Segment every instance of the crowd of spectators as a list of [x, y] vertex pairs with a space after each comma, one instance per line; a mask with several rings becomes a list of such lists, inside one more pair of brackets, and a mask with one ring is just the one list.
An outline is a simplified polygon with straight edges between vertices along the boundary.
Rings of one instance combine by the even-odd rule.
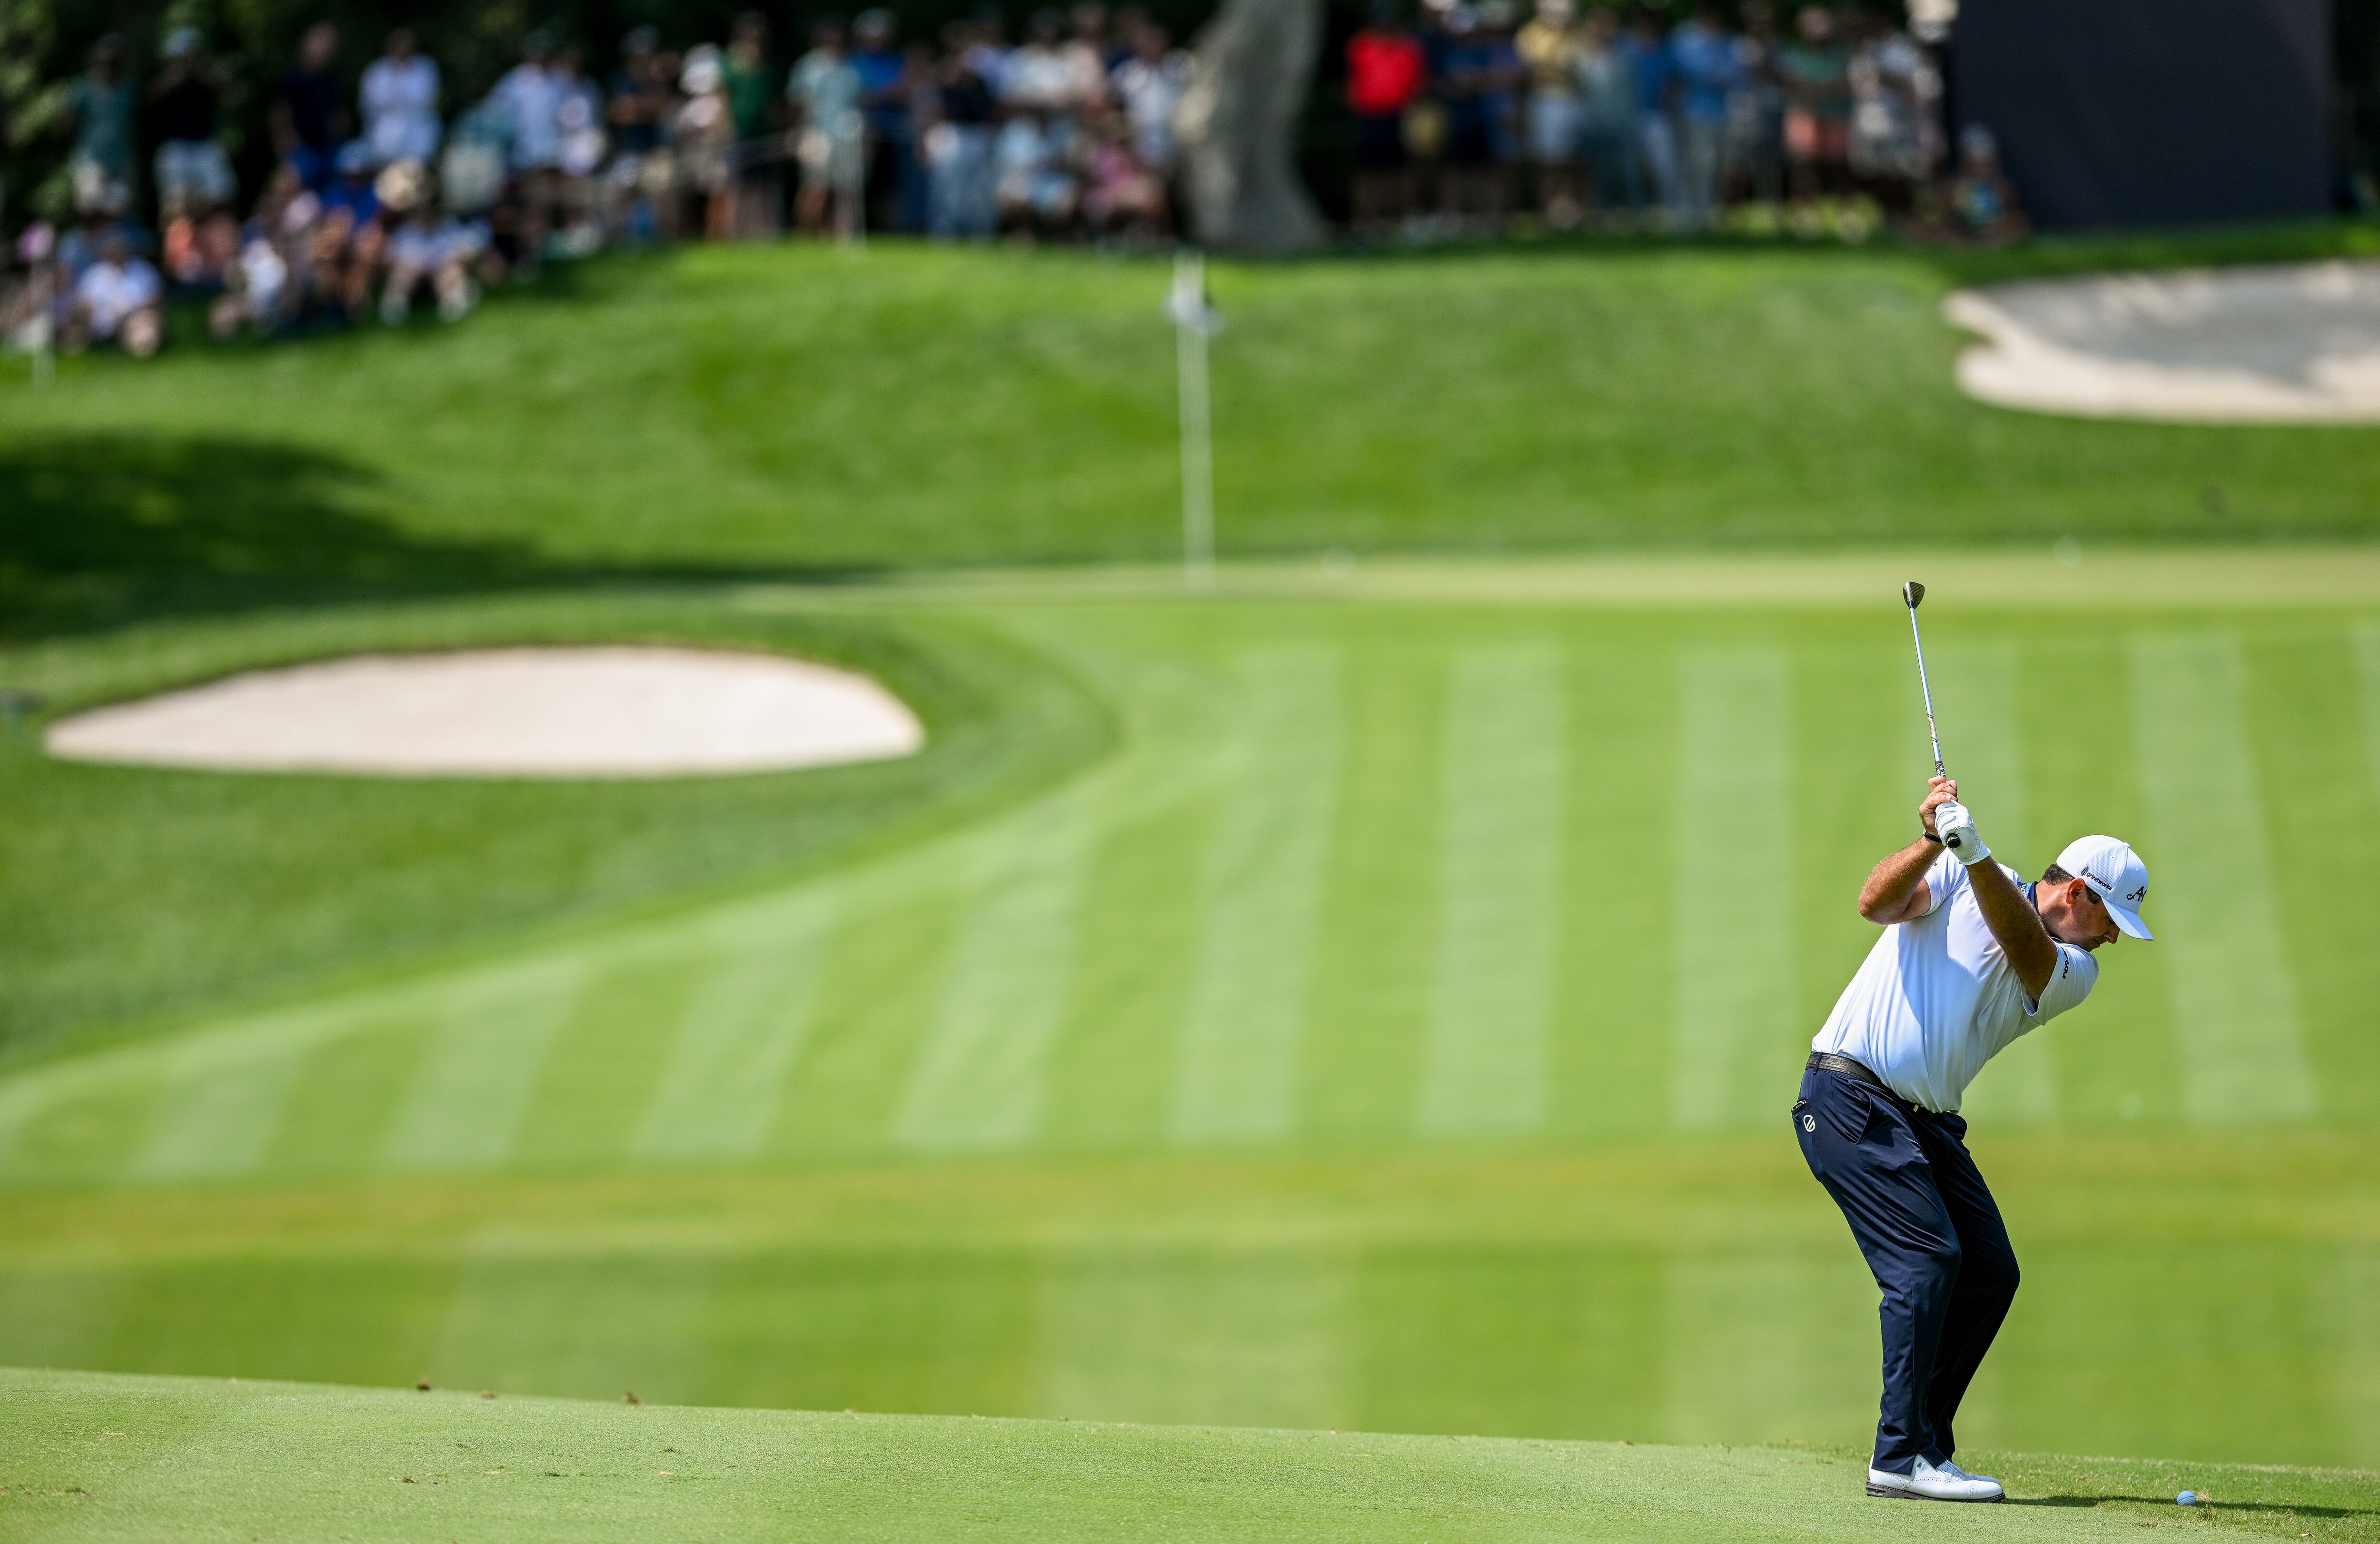
[[2020, 233], [2022, 222], [1984, 127], [1961, 133], [1956, 165], [1946, 166], [1939, 72], [1927, 49], [1882, 11], [1803, 6], [1785, 30], [1768, 0], [1746, 0], [1733, 27], [1716, 5], [1697, 4], [1682, 20], [1657, 7], [1578, 9], [1574, 0], [1538, 0], [1525, 23], [1509, 0], [1428, 0], [1410, 21], [1394, 0], [1375, 0], [1366, 23], [1346, 45], [1347, 103], [1357, 129], [1353, 222], [1366, 235], [1501, 231], [1523, 210], [1556, 230], [1596, 225], [1689, 234], [1717, 229], [1731, 210], [1813, 235], [1827, 221], [1892, 216], [1919, 230], [1999, 239]]
[[853, 238], [870, 229], [947, 238], [1095, 239], [1155, 244], [1174, 230], [1176, 150], [1172, 122], [1189, 68], [1165, 30], [1142, 13], [1089, 3], [1036, 13], [1013, 44], [995, 9], [943, 29], [937, 47], [904, 43], [889, 10], [817, 20], [789, 69], [772, 62], [767, 21], [747, 13], [724, 42], [670, 51], [651, 27], [631, 31], [608, 82], [589, 76], [577, 51], [536, 32], [486, 97], [448, 116], [440, 67], [403, 27], [390, 32], [352, 93], [341, 89], [341, 34], [329, 21], [311, 26], [271, 94], [272, 170], [245, 208], [220, 132], [225, 84], [193, 28], [170, 31], [146, 89], [137, 88], [124, 46], [111, 36], [92, 48], [56, 127], [72, 140], [67, 172], [76, 217], [63, 230], [38, 220], [18, 233], [0, 294], [0, 330], [21, 346], [74, 349], [105, 342], [143, 356], [160, 346], [167, 298], [200, 300], [214, 335], [274, 334], [407, 318], [425, 301], [450, 322], [470, 311], [482, 287], [608, 245], [766, 237], [792, 228]]
[[[538, 31], [484, 97], [450, 113], [440, 65], [400, 26], [357, 76], [346, 74], [337, 28], [315, 23], [269, 91], [272, 162], [245, 201], [224, 142], [225, 79], [195, 28], [171, 30], [143, 85], [117, 39], [98, 43], [50, 128], [71, 140], [66, 174], [75, 217], [61, 229], [39, 220], [17, 233], [0, 292], [0, 330], [19, 346], [156, 349], [168, 298], [188, 297], [221, 338], [405, 320], [424, 305], [450, 322], [470, 312], [483, 287], [609, 245], [892, 230], [943, 239], [1087, 239], [1151, 245], [1172, 238], [1179, 201], [1175, 114], [1188, 82], [1188, 59], [1145, 13], [1086, 3], [1036, 12], [1014, 42], [993, 5], [943, 28], [932, 44], [905, 41], [890, 10], [818, 18], [788, 66], [759, 12], [743, 15], [723, 42], [672, 50], [650, 26], [629, 32], [608, 79], [590, 75], [578, 51]], [[1356, 152], [1350, 206], [1358, 234], [1422, 237], [1501, 233], [1518, 214], [1557, 230], [1590, 225], [1693, 234], [1751, 218], [1803, 232], [1888, 216], [1921, 233], [2005, 239], [2024, 227], [1985, 128], [1970, 126], [1946, 157], [1937, 69], [1926, 47], [1884, 12], [1803, 6], [1785, 29], [1767, 0], [1745, 0], [1733, 25], [1708, 3], [1683, 16], [1539, 0], [1524, 23], [1510, 0], [1427, 0], [1410, 21], [1394, 0], [1376, 0], [1343, 55]]]

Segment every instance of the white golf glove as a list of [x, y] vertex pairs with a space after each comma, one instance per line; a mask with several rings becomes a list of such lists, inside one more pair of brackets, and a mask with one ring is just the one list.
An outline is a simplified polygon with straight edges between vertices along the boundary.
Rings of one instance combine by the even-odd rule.
[[1989, 850], [1978, 833], [1971, 812], [1961, 803], [1953, 799], [1939, 806], [1935, 810], [1935, 827], [1945, 845], [1964, 865], [1972, 866], [1989, 857]]

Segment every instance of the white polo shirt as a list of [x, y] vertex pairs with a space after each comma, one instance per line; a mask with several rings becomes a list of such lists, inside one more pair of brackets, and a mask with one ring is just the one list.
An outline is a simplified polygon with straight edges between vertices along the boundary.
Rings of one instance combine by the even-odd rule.
[[2029, 998], [1981, 912], [1964, 867], [1946, 850], [1925, 876], [1932, 904], [1925, 915], [1886, 928], [1813, 1041], [1813, 1049], [1856, 1059], [1910, 1102], [1938, 1112], [1957, 1112], [1964, 1089], [1990, 1057], [2020, 1037], [2082, 1002], [2096, 982], [2096, 962], [2089, 952], [2057, 941], [2058, 967], [2037, 1003]]

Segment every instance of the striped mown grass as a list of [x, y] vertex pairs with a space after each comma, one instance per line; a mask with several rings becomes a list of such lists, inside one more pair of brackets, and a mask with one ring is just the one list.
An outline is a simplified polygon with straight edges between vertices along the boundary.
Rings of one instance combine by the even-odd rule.
[[[1927, 762], [1899, 609], [1749, 602], [1632, 606], [1316, 596], [1173, 603], [1083, 583], [1074, 594], [897, 589], [769, 602], [962, 622], [1084, 684], [1120, 724], [1114, 753], [1005, 810], [749, 894], [65, 1058], [0, 1080], [0, 1360], [600, 1393], [615, 1383], [688, 1401], [1678, 1440], [1858, 1439], [1873, 1402], [1870, 1287], [1780, 1124], [1810, 1033], [1872, 936], [1850, 906], [1861, 874], [1908, 833]], [[1961, 1432], [1992, 1445], [2370, 1464], [2380, 1454], [2380, 1143], [2365, 874], [2380, 840], [2380, 643], [2371, 603], [2238, 607], [2119, 581], [2120, 605], [1942, 603], [1928, 615], [1946, 748], [1996, 850], [2029, 872], [2085, 830], [2129, 835], [2152, 864], [2157, 945], [2116, 945], [2094, 1003], [1996, 1061], [1970, 1100], [1979, 1153], [1999, 1184], [2029, 1281]]]

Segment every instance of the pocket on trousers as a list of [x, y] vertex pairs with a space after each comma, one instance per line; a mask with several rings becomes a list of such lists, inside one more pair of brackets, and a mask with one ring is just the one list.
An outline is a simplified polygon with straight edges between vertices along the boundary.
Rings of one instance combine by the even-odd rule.
[[1795, 1137], [1814, 1169], [1818, 1161], [1813, 1141], [1817, 1125], [1817, 1118], [1807, 1097], [1796, 1100], [1791, 1107], [1789, 1115]]

